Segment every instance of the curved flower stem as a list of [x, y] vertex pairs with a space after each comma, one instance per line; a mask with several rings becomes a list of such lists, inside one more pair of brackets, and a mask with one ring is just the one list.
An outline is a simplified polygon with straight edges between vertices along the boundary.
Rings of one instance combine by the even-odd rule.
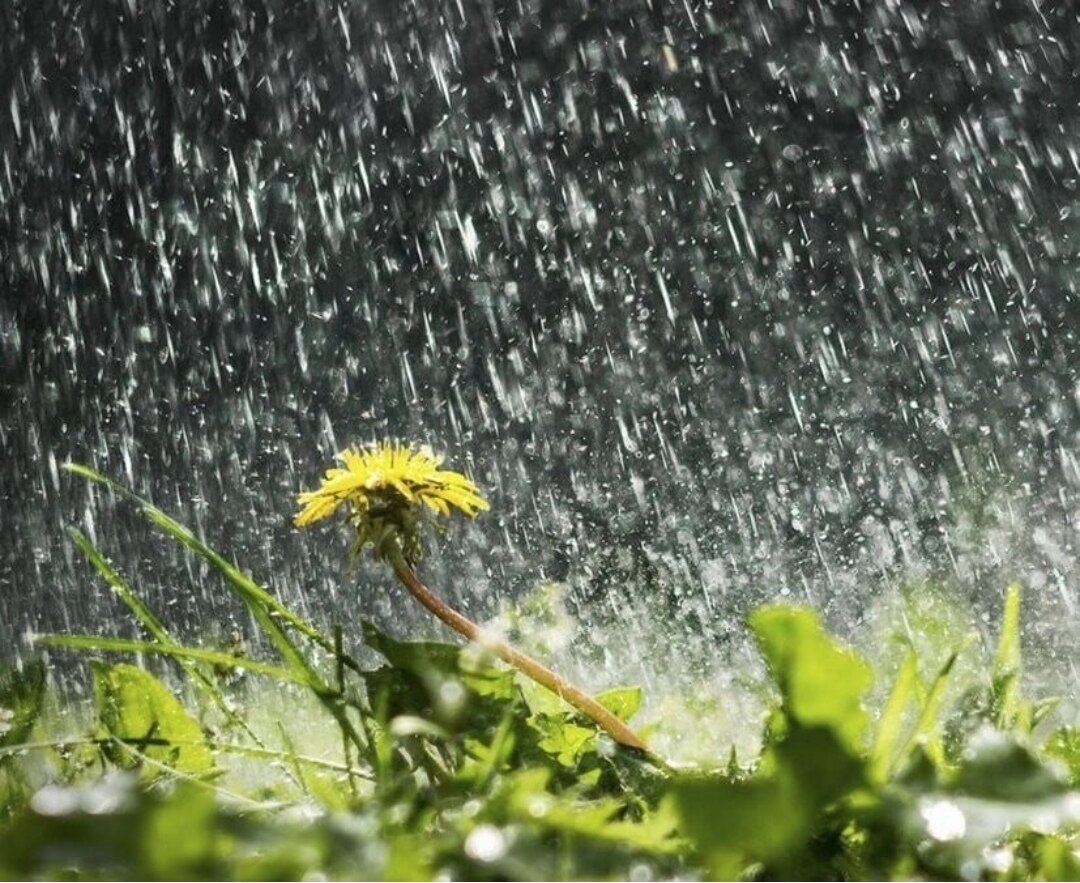
[[419, 578], [398, 549], [391, 549], [387, 556], [397, 577], [415, 599], [444, 623], [465, 637], [489, 650], [525, 675], [554, 693], [591, 719], [620, 744], [639, 750], [665, 769], [669, 766], [650, 750], [645, 743], [614, 714], [579, 688], [531, 657], [520, 651], [458, 612], [433, 593]]

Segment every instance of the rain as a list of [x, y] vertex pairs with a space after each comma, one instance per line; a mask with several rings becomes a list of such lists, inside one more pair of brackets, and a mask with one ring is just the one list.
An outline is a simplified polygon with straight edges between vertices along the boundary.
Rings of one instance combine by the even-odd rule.
[[343, 531], [296, 532], [295, 499], [348, 443], [394, 438], [429, 444], [483, 487], [493, 510], [432, 545], [422, 567], [434, 585], [481, 621], [550, 580], [560, 584], [577, 632], [559, 665], [595, 687], [640, 681], [649, 695], [703, 688], [720, 697], [754, 661], [744, 627], [746, 612], [766, 600], [811, 604], [839, 634], [855, 640], [902, 586], [927, 579], [950, 585], [991, 631], [1008, 581], [1023, 583], [1029, 674], [1076, 703], [1080, 382], [1077, 372], [1080, 139], [1080, 20], [1068, 5], [1022, 0], [971, 3], [582, 0], [133, 0], [98, 2], [10, 0], [0, 8], [0, 485], [0, 633], [8, 660], [28, 653], [27, 635], [51, 631], [133, 634], [136, 627], [69, 543], [66, 526], [81, 528], [183, 633], [198, 638], [254, 631], [211, 572], [158, 535], [119, 501], [63, 472], [67, 460], [87, 463], [152, 498], [303, 613], [324, 624], [368, 616], [401, 630], [432, 631], [377, 567], [346, 571]]

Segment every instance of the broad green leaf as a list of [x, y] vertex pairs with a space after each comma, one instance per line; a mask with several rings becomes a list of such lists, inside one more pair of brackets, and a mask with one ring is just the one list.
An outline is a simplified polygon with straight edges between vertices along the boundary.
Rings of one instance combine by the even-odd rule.
[[636, 714], [642, 705], [643, 697], [643, 690], [639, 687], [621, 687], [609, 689], [598, 694], [593, 698], [626, 723]]
[[972, 876], [994, 870], [984, 865], [988, 847], [1006, 836], [1032, 830], [1046, 833], [1080, 824], [1080, 792], [1070, 789], [1052, 770], [1043, 764], [1011, 736], [986, 728], [974, 737], [965, 749], [960, 767], [944, 784], [925, 779], [902, 783], [911, 792], [904, 801], [908, 808], [904, 825], [913, 841], [923, 844], [926, 857], [943, 869], [968, 867]]
[[450, 677], [462, 682], [471, 690], [481, 696], [508, 700], [517, 697], [513, 672], [488, 664], [483, 654], [470, 652], [470, 648], [464, 648], [448, 643], [429, 641], [400, 641], [387, 635], [367, 620], [361, 622], [364, 642], [385, 657], [395, 668], [411, 673], [435, 687], [440, 680]]
[[714, 780], [684, 781], [672, 789], [681, 821], [680, 830], [693, 844], [708, 868], [709, 879], [734, 880], [741, 878], [747, 866], [756, 861], [768, 861], [794, 850], [807, 836], [812, 820], [801, 803], [792, 799], [786, 782], [773, 779], [735, 782], [720, 778]]
[[181, 781], [176, 785], [169, 799], [156, 804], [146, 813], [137, 847], [141, 853], [141, 863], [148, 878], [161, 880], [195, 876], [211, 859], [220, 835], [215, 829], [217, 807], [212, 793], [190, 782]]
[[1012, 737], [1006, 734], [987, 729], [976, 735], [963, 753], [963, 763], [951, 780], [950, 789], [955, 792], [992, 800], [1012, 802], [1035, 802], [1060, 796], [1068, 790], [1068, 784]]
[[597, 842], [624, 844], [654, 854], [669, 854], [679, 847], [679, 841], [675, 838], [676, 816], [673, 806], [668, 802], [638, 821], [625, 821], [620, 818], [625, 806], [621, 800], [609, 797], [592, 800], [582, 799], [573, 789], [557, 793], [551, 790], [552, 773], [549, 769], [531, 768], [511, 773], [502, 778], [488, 805], [482, 812], [485, 818], [523, 822], [541, 829], [560, 834], [563, 838], [585, 839]]
[[[428, 719], [455, 733], [494, 732], [509, 710], [520, 708], [520, 697], [515, 690], [510, 673], [492, 672], [455, 673], [442, 669], [425, 667], [423, 657], [418, 655], [409, 660], [410, 668], [385, 665], [362, 674], [372, 708], [379, 707], [384, 725], [392, 718], [404, 715]], [[524, 718], [523, 709], [515, 715]]]
[[553, 716], [541, 715], [529, 719], [531, 724], [543, 735], [538, 744], [541, 749], [554, 757], [561, 764], [568, 767], [575, 766], [581, 756], [595, 746], [597, 731], [595, 727], [583, 727], [571, 722], [566, 716]]
[[200, 726], [187, 712], [167, 687], [143, 669], [127, 664], [119, 664], [111, 667], [99, 662], [93, 662], [93, 673], [95, 700], [99, 718], [106, 732], [122, 744], [116, 754], [118, 761], [126, 766], [137, 766], [139, 753], [184, 773], [198, 775], [210, 772], [213, 767], [212, 754], [204, 739]]
[[548, 715], [553, 717], [568, 713], [570, 707], [561, 699], [556, 694], [527, 677], [520, 675], [516, 680], [530, 711], [535, 715]]
[[757, 609], [750, 617], [750, 625], [781, 692], [785, 713], [794, 721], [806, 727], [830, 727], [849, 749], [860, 750], [868, 722], [868, 716], [862, 705], [862, 697], [872, 680], [870, 669], [858, 655], [834, 642], [825, 632], [816, 613], [808, 609], [783, 606], [768, 606]]
[[689, 837], [706, 862], [713, 879], [736, 879], [752, 863], [761, 862], [781, 877], [806, 848], [827, 820], [826, 808], [864, 783], [863, 764], [850, 753], [832, 727], [805, 728], [799, 727], [774, 746], [769, 771], [744, 781], [733, 781], [726, 777], [677, 780], [670, 786], [682, 820], [681, 830]]
[[364, 642], [383, 656], [394, 666], [421, 676], [434, 672], [450, 675], [458, 675], [461, 647], [444, 642], [424, 641], [400, 641], [386, 634], [369, 621], [363, 619], [361, 626]]
[[769, 750], [773, 757], [778, 777], [788, 781], [794, 796], [805, 805], [817, 812], [864, 784], [865, 774], [864, 760], [849, 749], [833, 728], [829, 727], [797, 728]]

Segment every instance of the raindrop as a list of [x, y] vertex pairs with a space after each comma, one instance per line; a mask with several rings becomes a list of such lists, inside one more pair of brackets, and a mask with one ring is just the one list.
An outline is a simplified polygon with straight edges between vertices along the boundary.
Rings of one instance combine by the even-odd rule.
[[964, 813], [956, 803], [948, 800], [932, 800], [921, 805], [919, 811], [925, 825], [927, 833], [933, 839], [939, 841], [948, 841], [960, 839], [965, 833], [967, 829], [967, 823]]
[[506, 853], [508, 848], [506, 837], [502, 831], [494, 825], [482, 824], [473, 829], [466, 838], [464, 848], [466, 855], [477, 861], [488, 863], [496, 861], [503, 857]]

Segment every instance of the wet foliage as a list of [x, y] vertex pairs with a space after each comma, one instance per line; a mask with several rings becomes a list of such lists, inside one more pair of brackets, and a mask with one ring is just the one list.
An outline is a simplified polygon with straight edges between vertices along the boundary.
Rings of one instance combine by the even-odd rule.
[[[1054, 703], [1031, 701], [1021, 690], [1020, 587], [1009, 587], [994, 648], [956, 638], [939, 660], [920, 652], [917, 617], [896, 628], [897, 664], [874, 665], [827, 633], [815, 612], [801, 606], [771, 605], [756, 609], [747, 625], [767, 667], [762, 747], [756, 757], [723, 756], [710, 765], [669, 765], [615, 744], [549, 694], [494, 663], [479, 648], [393, 637], [364, 620], [346, 623], [364, 645], [356, 656], [346, 653], [342, 630], [321, 634], [168, 514], [82, 466], [72, 471], [121, 492], [159, 533], [206, 563], [258, 626], [257, 646], [184, 646], [86, 537], [74, 531], [72, 540], [139, 625], [140, 639], [64, 634], [37, 636], [38, 647], [90, 653], [91, 698], [84, 704], [53, 690], [40, 662], [4, 670], [0, 683], [0, 873], [7, 877], [193, 879], [593, 879], [718, 878], [937, 879], [1075, 879], [1080, 872], [1080, 741], [1077, 729], [1048, 723]], [[624, 720], [639, 713], [643, 693], [625, 686], [596, 697]], [[959, 658], [974, 656], [980, 673], [958, 693], [952, 688]], [[884, 681], [878, 708], [867, 701], [875, 678]], [[523, 609], [514, 627], [527, 630], [530, 613]]]
[[[748, 0], [0, 0], [0, 872], [8, 876], [285, 877], [1076, 877], [1079, 414], [1076, 191], [1080, 188], [1080, 21], [1070, 3]], [[465, 608], [587, 684], [619, 684], [603, 701], [681, 763], [669, 770], [611, 744], [586, 722], [485, 658], [440, 642], [416, 643], [416, 616], [366, 568], [342, 577], [339, 550], [300, 539], [290, 528], [293, 497], [348, 440], [429, 440], [475, 478], [496, 511], [432, 550], [425, 564]], [[176, 515], [94, 480], [72, 486], [59, 465], [70, 457], [93, 464]], [[1060, 691], [1060, 708], [1027, 696]]]

